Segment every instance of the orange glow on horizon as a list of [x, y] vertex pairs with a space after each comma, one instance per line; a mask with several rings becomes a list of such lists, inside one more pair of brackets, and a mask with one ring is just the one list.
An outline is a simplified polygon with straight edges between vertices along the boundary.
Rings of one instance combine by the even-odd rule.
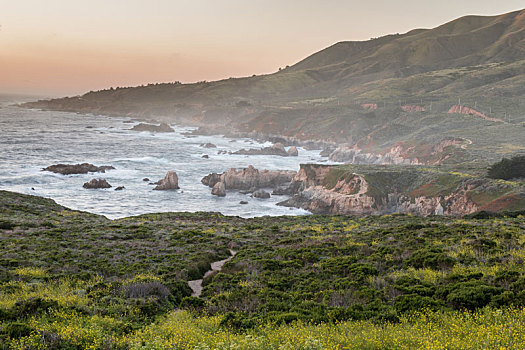
[[443, 0], [438, 4], [429, 0], [406, 0], [398, 2], [383, 0], [371, 0], [366, 3], [356, 0], [305, 0], [299, 3], [273, 0], [247, 2], [239, 0], [206, 1], [202, 0], [153, 0], [147, 3], [140, 0], [94, 0], [87, 2], [60, 0], [26, 0], [8, 1], [2, 5], [0, 16], [0, 93], [34, 93], [52, 95], [73, 95], [114, 86], [132, 86], [157, 82], [214, 80], [275, 72], [280, 67], [293, 64], [313, 53], [342, 40], [366, 40], [373, 37], [424, 27], [430, 28], [466, 14], [499, 14], [519, 9], [523, 0], [507, 0], [503, 6], [490, 0]]

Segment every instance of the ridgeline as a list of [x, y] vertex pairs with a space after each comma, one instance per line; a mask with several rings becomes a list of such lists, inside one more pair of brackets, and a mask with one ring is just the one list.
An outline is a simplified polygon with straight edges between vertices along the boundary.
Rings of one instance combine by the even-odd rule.
[[[504, 155], [525, 151], [525, 99], [525, 9], [497, 16], [466, 16], [432, 29], [416, 29], [404, 34], [395, 34], [360, 42], [341, 42], [314, 54], [297, 63], [272, 74], [242, 78], [232, 78], [213, 82], [156, 84], [134, 87], [120, 87], [88, 93], [80, 96], [26, 103], [26, 107], [143, 118], [200, 126], [202, 133], [245, 135], [265, 138], [278, 136], [289, 142], [316, 140], [347, 149], [356, 149], [379, 156], [397, 151], [401, 158], [416, 158], [423, 164], [452, 163], [482, 160], [497, 161]], [[439, 146], [451, 139], [460, 140], [459, 145]]]

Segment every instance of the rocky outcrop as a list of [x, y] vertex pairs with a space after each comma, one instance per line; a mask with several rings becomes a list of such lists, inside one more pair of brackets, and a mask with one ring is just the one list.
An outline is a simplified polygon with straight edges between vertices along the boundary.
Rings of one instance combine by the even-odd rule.
[[115, 191], [121, 191], [125, 189], [125, 187], [123, 186], [119, 186], [115, 188]]
[[336, 148], [329, 156], [329, 160], [337, 162], [343, 162], [355, 164], [419, 164], [419, 160], [416, 158], [405, 158], [402, 154], [403, 148], [397, 144], [384, 154], [376, 153], [368, 153], [354, 147], [345, 146]]
[[320, 156], [324, 157], [328, 157], [339, 147], [337, 147], [334, 145], [329, 145], [325, 147], [324, 147], [322, 151], [320, 152]]
[[329, 159], [336, 162], [342, 162], [356, 164], [385, 164], [389, 165], [394, 164], [412, 165], [431, 164], [438, 164], [442, 163], [450, 157], [450, 152], [447, 152], [447, 148], [452, 146], [460, 150], [465, 148], [473, 142], [467, 139], [456, 137], [448, 137], [434, 144], [412, 144], [399, 142], [390, 148], [387, 152], [381, 153], [368, 152], [364, 151], [356, 145], [350, 146], [347, 145], [339, 147], [329, 154]]
[[266, 199], [270, 198], [270, 194], [267, 192], [261, 189], [260, 189], [253, 192], [252, 197], [262, 199]]
[[376, 110], [378, 107], [379, 106], [375, 103], [363, 103], [365, 104], [361, 104], [361, 107], [367, 110]]
[[472, 213], [484, 208], [486, 204], [474, 200], [474, 193], [483, 193], [483, 198], [495, 197], [491, 200], [496, 201], [506, 191], [514, 191], [504, 185], [492, 184], [488, 179], [476, 179], [472, 177], [450, 173], [441, 173], [434, 171], [425, 171], [411, 167], [399, 170], [386, 170], [380, 167], [373, 168], [355, 167], [350, 168], [322, 165], [303, 165], [291, 183], [292, 188], [289, 192], [295, 192], [294, 196], [278, 205], [302, 208], [317, 214], [329, 214], [362, 215], [396, 213], [407, 213], [417, 215], [442, 215], [461, 216]]
[[292, 146], [287, 150], [288, 156], [293, 156], [297, 157], [299, 155], [298, 150], [295, 146]]
[[65, 175], [78, 174], [86, 174], [90, 172], [99, 172], [103, 173], [107, 170], [116, 169], [112, 166], [96, 166], [92, 164], [86, 163], [80, 164], [61, 164], [51, 165], [41, 170], [48, 171]]
[[88, 182], [84, 183], [83, 187], [87, 189], [96, 189], [111, 188], [112, 186], [104, 179], [94, 179], [96, 178], [92, 179]]
[[212, 188], [216, 185], [215, 184], [221, 181], [221, 175], [223, 174], [212, 173], [210, 174], [205, 176], [200, 182], [207, 186]]
[[296, 174], [296, 171], [279, 171], [259, 170], [250, 165], [246, 168], [238, 170], [233, 168], [221, 174], [213, 173], [206, 176], [201, 180], [202, 183], [210, 187], [214, 187], [219, 182], [223, 182], [225, 189], [248, 190], [266, 188], [276, 188], [285, 184], [289, 184]]
[[401, 106], [401, 108], [402, 110], [408, 113], [413, 113], [426, 111], [427, 110], [423, 107], [418, 105], [405, 105]]
[[212, 195], [216, 195], [217, 196], [222, 197], [226, 196], [226, 190], [225, 186], [223, 182], [217, 182], [213, 187], [211, 193]]
[[238, 151], [232, 153], [232, 154], [243, 155], [274, 155], [286, 157], [291, 155], [285, 150], [284, 145], [280, 143], [277, 143], [270, 147], [265, 147], [261, 149], [242, 149]]
[[140, 131], [159, 132], [174, 132], [174, 129], [170, 127], [167, 123], [162, 123], [159, 125], [150, 124], [142, 123], [137, 124], [129, 130], [137, 131], [142, 132]]
[[217, 148], [217, 146], [215, 144], [211, 143], [204, 143], [200, 145], [201, 147], [206, 148]]
[[178, 177], [175, 171], [168, 171], [164, 178], [165, 179], [159, 180], [156, 184], [158, 185], [153, 189], [156, 190], [169, 190], [178, 189], [180, 188], [178, 184]]
[[449, 109], [448, 113], [451, 114], [458, 114], [471, 115], [479, 117], [489, 121], [498, 122], [502, 122], [504, 121], [498, 118], [493, 118], [489, 117], [481, 112], [469, 107], [460, 105], [454, 105]]

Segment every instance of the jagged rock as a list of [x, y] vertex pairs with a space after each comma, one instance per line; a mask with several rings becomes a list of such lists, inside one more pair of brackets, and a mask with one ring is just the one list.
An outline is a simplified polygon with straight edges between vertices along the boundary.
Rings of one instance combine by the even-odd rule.
[[320, 156], [324, 157], [328, 157], [335, 151], [337, 147], [333, 145], [330, 145], [326, 147], [320, 152]]
[[504, 122], [502, 119], [489, 117], [482, 113], [472, 108], [464, 106], [458, 105], [454, 105], [449, 109], [448, 113], [451, 114], [458, 114], [473, 115], [484, 119], [489, 121], [498, 122]]
[[329, 155], [329, 160], [337, 162], [346, 162], [354, 164], [419, 164], [418, 158], [408, 158], [404, 156], [405, 150], [402, 145], [396, 145], [387, 152], [383, 154], [375, 153], [367, 153], [353, 147], [340, 147], [336, 149]]
[[277, 143], [270, 147], [265, 147], [261, 149], [242, 149], [233, 153], [233, 154], [242, 155], [276, 155], [286, 157], [291, 155], [285, 150], [284, 145], [280, 143]]
[[280, 196], [284, 195], [288, 195], [293, 194], [291, 191], [290, 186], [286, 187], [280, 187], [276, 188], [272, 191], [272, 195]]
[[244, 190], [238, 191], [242, 194], [250, 194], [256, 191], [258, 189], [255, 187], [253, 187], [247, 190]]
[[83, 187], [87, 189], [94, 189], [109, 188], [113, 187], [104, 179], [94, 179], [96, 178], [92, 179], [88, 182], [84, 183]]
[[252, 197], [256, 198], [265, 199], [270, 198], [270, 194], [269, 193], [261, 189], [254, 192], [253, 191]]
[[123, 186], [119, 186], [115, 188], [115, 191], [120, 191], [125, 189], [125, 187]]
[[166, 190], [179, 189], [178, 182], [178, 177], [175, 171], [168, 171], [165, 177], [161, 180], [157, 182], [157, 186], [153, 189], [156, 190]]
[[219, 196], [222, 197], [226, 196], [226, 190], [223, 182], [217, 182], [213, 187], [211, 193], [213, 195]]
[[205, 185], [210, 187], [214, 187], [216, 183], [220, 182], [221, 180], [221, 174], [213, 173], [208, 175], [207, 175], [200, 181]]
[[199, 146], [206, 148], [217, 148], [217, 146], [215, 144], [211, 143], [204, 143], [206, 144], [202, 144]]
[[298, 156], [298, 149], [294, 146], [293, 146], [289, 148], [287, 152], [288, 154], [288, 156]]
[[64, 175], [77, 174], [86, 174], [89, 172], [99, 172], [103, 173], [107, 170], [116, 169], [112, 166], [96, 166], [92, 164], [86, 163], [80, 164], [60, 164], [52, 165], [43, 169], [43, 171], [49, 171], [55, 173], [59, 173]]
[[[374, 215], [392, 213], [408, 213], [416, 215], [450, 215], [459, 216], [471, 213], [479, 210], [479, 206], [467, 195], [473, 191], [482, 192], [495, 190], [485, 186], [493, 186], [487, 181], [468, 178], [458, 178], [455, 189], [445, 193], [433, 194], [427, 190], [437, 179], [433, 172], [428, 173], [392, 170], [387, 171], [383, 169], [372, 170], [368, 169], [362, 174], [357, 174], [349, 171], [334, 178], [334, 173], [330, 171], [337, 166], [307, 164], [302, 166], [297, 175], [291, 183], [288, 194], [295, 194], [293, 197], [277, 204], [285, 206], [302, 208], [316, 214], [367, 215]], [[372, 181], [380, 175], [383, 181], [379, 184]], [[367, 182], [370, 177], [371, 183]]]
[[249, 203], [246, 201], [240, 201], [239, 203], [243, 205], [245, 205]]
[[201, 156], [203, 157], [201, 158], [208, 159], [209, 159], [209, 155], [205, 154]]
[[296, 171], [272, 171], [266, 170], [260, 171], [252, 166], [251, 165], [246, 168], [239, 170], [233, 168], [221, 174], [213, 173], [206, 176], [200, 181], [209, 187], [213, 187], [219, 181], [224, 183], [226, 189], [248, 190], [262, 188], [274, 188], [285, 184], [289, 184], [292, 179], [296, 175]]
[[161, 132], [174, 132], [174, 129], [170, 127], [167, 123], [162, 123], [159, 125], [141, 123], [137, 125], [136, 125], [129, 130], [138, 131]]

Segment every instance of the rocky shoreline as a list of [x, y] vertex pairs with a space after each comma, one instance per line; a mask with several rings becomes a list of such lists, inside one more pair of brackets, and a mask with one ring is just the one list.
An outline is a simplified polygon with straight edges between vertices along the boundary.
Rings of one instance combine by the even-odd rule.
[[525, 189], [483, 178], [443, 172], [429, 171], [416, 167], [401, 169], [392, 169], [351, 166], [333, 166], [304, 164], [291, 182], [287, 192], [293, 196], [289, 199], [279, 203], [278, 205], [301, 208], [316, 214], [373, 215], [381, 215], [395, 213], [402, 213], [425, 216], [432, 215], [464, 216], [480, 210], [497, 211], [510, 209], [525, 202]]

